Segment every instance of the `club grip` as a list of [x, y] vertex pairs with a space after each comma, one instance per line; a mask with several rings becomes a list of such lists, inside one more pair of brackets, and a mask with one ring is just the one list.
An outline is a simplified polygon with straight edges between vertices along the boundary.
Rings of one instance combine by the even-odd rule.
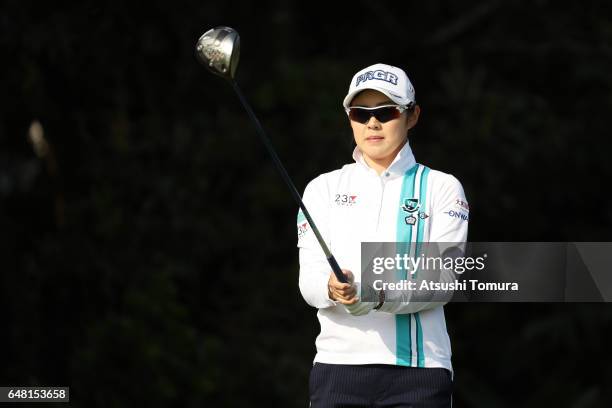
[[334, 256], [330, 254], [331, 255], [327, 258], [328, 262], [332, 269], [338, 281], [342, 283], [348, 283], [348, 280], [346, 276], [342, 271], [337, 262]]

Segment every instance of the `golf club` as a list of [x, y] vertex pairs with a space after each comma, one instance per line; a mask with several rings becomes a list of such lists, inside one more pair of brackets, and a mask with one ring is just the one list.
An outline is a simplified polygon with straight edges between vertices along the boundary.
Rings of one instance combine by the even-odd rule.
[[266, 147], [276, 167], [302, 211], [317, 239], [338, 281], [348, 283], [347, 279], [326, 244], [302, 200], [300, 195], [275, 151], [270, 140], [266, 135], [259, 121], [247, 101], [234, 78], [239, 59], [240, 47], [240, 37], [236, 30], [225, 26], [219, 26], [204, 33], [196, 43], [196, 56], [203, 65], [213, 73], [224, 78], [229, 81], [255, 126], [262, 142]]

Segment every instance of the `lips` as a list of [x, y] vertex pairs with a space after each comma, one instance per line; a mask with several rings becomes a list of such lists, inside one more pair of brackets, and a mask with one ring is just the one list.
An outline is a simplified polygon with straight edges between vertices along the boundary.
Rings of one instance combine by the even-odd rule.
[[384, 137], [382, 136], [369, 136], [364, 140], [369, 141], [379, 141], [384, 139]]

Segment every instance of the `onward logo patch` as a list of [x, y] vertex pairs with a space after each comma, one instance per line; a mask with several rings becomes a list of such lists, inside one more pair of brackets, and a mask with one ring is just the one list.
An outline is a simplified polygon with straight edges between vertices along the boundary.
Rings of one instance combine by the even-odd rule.
[[463, 221], [467, 221], [469, 220], [469, 216], [466, 214], [460, 211], [448, 210], [450, 211], [443, 212], [453, 218], [457, 218], [462, 220]]
[[405, 198], [404, 201], [403, 205], [400, 207], [405, 211], [411, 213], [416, 212], [419, 208], [420, 204], [419, 203], [419, 199], [415, 198]]
[[359, 86], [359, 84], [370, 80], [381, 80], [392, 84], [397, 86], [398, 80], [398, 76], [390, 72], [381, 70], [376, 70], [374, 71], [368, 71], [358, 76], [356, 80], [355, 86]]

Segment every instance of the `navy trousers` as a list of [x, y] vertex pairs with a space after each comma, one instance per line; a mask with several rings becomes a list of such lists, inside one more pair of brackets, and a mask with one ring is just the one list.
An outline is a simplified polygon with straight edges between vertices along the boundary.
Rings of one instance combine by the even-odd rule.
[[421, 368], [379, 364], [359, 365], [346, 365], [315, 363], [311, 371], [309, 381], [310, 400], [312, 408], [349, 408], [367, 407], [386, 408], [450, 408], [452, 396], [452, 380], [450, 371], [443, 368]]

